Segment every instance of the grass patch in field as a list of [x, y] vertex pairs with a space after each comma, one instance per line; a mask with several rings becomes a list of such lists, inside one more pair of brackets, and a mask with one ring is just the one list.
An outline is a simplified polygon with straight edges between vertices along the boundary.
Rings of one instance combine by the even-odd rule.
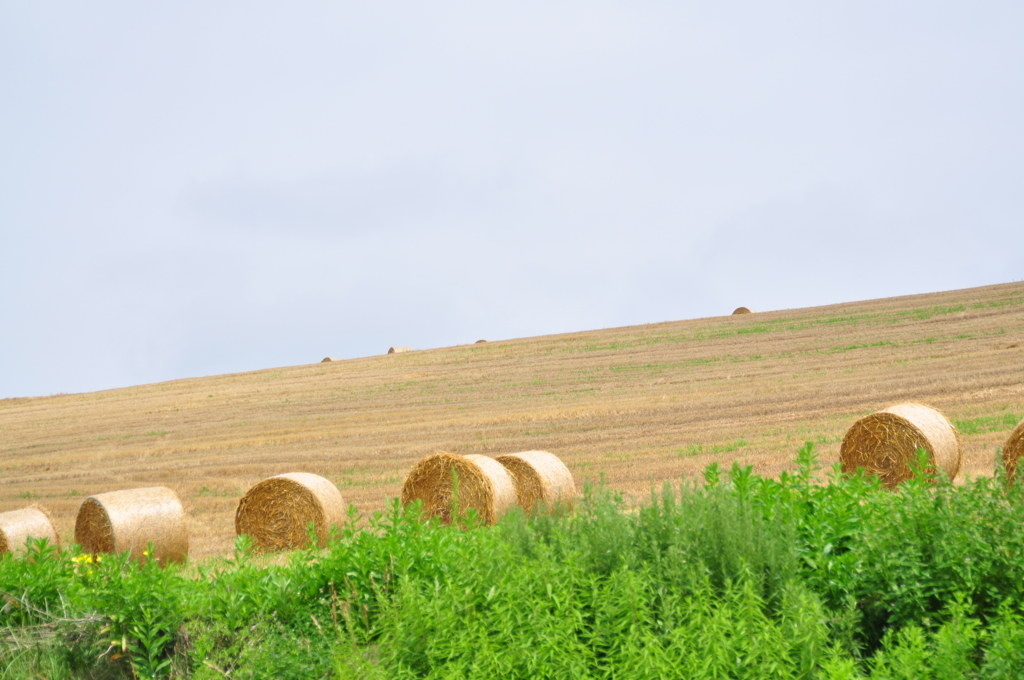
[[204, 485], [194, 494], [194, 498], [211, 497], [236, 497], [241, 495], [237, 490], [235, 491], [216, 489], [212, 489]]
[[701, 444], [694, 444], [689, 447], [673, 449], [678, 457], [690, 457], [705, 454], [716, 454], [734, 452], [749, 445], [746, 439], [742, 438], [733, 442], [726, 444], [716, 444], [708, 446]]
[[971, 309], [999, 308], [1007, 306], [1015, 306], [1024, 304], [1024, 297], [1020, 298], [1013, 298], [976, 303], [971, 305]]
[[865, 343], [842, 346], [839, 346], [831, 348], [830, 352], [837, 353], [861, 349], [891, 346], [892, 347], [898, 346], [897, 342], [889, 341], [878, 341], [880, 342], [869, 343]]
[[1007, 413], [997, 416], [981, 416], [976, 418], [960, 420], [954, 420], [953, 423], [962, 434], [978, 434], [982, 433], [1006, 431], [1011, 430], [1021, 421], [1021, 417], [1011, 413]]
[[939, 306], [928, 309], [916, 310], [914, 311], [914, 315], [920, 320], [926, 320], [936, 316], [952, 314], [962, 312], [966, 309], [964, 304], [945, 307]]
[[670, 342], [675, 343], [683, 343], [692, 338], [684, 334], [660, 334], [652, 336], [628, 340], [623, 340], [604, 343], [569, 347], [563, 350], [570, 353], [608, 351], [615, 351], [653, 345]]
[[645, 372], [652, 375], [662, 374], [671, 369], [681, 369], [700, 366], [704, 366], [725, 361], [743, 361], [747, 358], [719, 357], [713, 358], [700, 358], [674, 362], [639, 364], [631, 364], [615, 366], [609, 366], [607, 370], [614, 373]]
[[168, 432], [163, 430], [154, 430], [149, 432], [144, 433], [144, 436], [148, 437], [155, 436], [164, 436], [168, 434]]

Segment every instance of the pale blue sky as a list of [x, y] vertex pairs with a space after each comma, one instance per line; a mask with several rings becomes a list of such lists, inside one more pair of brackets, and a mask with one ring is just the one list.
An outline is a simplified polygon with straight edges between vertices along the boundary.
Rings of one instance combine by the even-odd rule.
[[1022, 3], [797, 3], [545, 2], [183, 3], [157, 8], [131, 3], [0, 3], [0, 397], [47, 395], [381, 353], [395, 343], [418, 348], [724, 314], [741, 305], [770, 310], [1014, 281], [1024, 278], [1024, 11]]

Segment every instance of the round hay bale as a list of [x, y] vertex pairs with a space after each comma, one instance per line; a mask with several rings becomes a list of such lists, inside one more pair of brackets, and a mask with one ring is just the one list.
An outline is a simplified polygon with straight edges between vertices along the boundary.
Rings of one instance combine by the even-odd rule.
[[402, 353], [412, 351], [410, 347], [402, 346], [394, 346], [390, 347], [387, 353], [390, 354]]
[[319, 363], [327, 363], [341, 361], [341, 359], [330, 357], [326, 357]]
[[312, 521], [319, 545], [326, 545], [332, 526], [344, 524], [346, 517], [346, 507], [341, 493], [333, 483], [323, 477], [309, 473], [297, 472], [278, 475], [264, 480], [250, 488], [237, 505], [235, 521], [236, 534], [250, 536], [259, 552], [266, 552], [308, 547], [310, 543], [308, 527]]
[[489, 342], [485, 339], [480, 339], [475, 342], [475, 344], [480, 344]]
[[1024, 453], [1024, 419], [1015, 427], [1002, 450], [1002, 458], [1006, 479], [1008, 483], [1013, 483], [1015, 480], [1017, 468], [1019, 460]]
[[914, 476], [910, 465], [916, 462], [916, 449], [927, 450], [930, 470], [942, 469], [951, 479], [955, 477], [961, 465], [962, 449], [959, 433], [946, 417], [934, 409], [920, 404], [908, 403], [893, 406], [858, 420], [847, 432], [842, 443], [840, 452], [842, 472], [852, 474], [862, 467], [868, 475], [878, 475], [885, 487], [893, 488]]
[[732, 315], [736, 315], [747, 314], [753, 313], [753, 310], [747, 307], [742, 306], [735, 309], [732, 313]]
[[529, 451], [499, 456], [495, 459], [508, 471], [516, 490], [519, 504], [526, 512], [533, 512], [537, 506], [552, 512], [559, 505], [570, 509], [576, 497], [576, 488], [571, 472], [557, 456], [545, 451]]
[[153, 554], [148, 557], [160, 563], [185, 561], [188, 553], [189, 539], [184, 510], [175, 492], [165, 487], [148, 487], [97, 494], [86, 499], [81, 505], [76, 519], [75, 540], [88, 553], [116, 553], [129, 552], [135, 559], [144, 559], [149, 543], [153, 543]]
[[28, 538], [36, 539], [47, 538], [50, 544], [59, 547], [60, 542], [50, 514], [41, 506], [34, 505], [29, 507], [0, 514], [0, 555], [10, 552], [24, 552]]
[[458, 503], [459, 513], [462, 517], [470, 509], [475, 510], [480, 518], [491, 525], [505, 512], [517, 504], [517, 498], [514, 483], [504, 467], [492, 458], [474, 454], [464, 456], [443, 452], [424, 457], [412, 468], [403, 485], [401, 499], [402, 505], [408, 505], [417, 500], [422, 500], [424, 515], [440, 518], [443, 523], [451, 523], [456, 492], [453, 486], [453, 471], [458, 479]]

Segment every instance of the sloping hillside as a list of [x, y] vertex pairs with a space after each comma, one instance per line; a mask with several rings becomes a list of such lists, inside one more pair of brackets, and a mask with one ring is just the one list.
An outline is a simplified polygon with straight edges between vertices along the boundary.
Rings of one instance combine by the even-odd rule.
[[962, 474], [991, 474], [995, 451], [1024, 412], [1024, 282], [975, 289], [794, 310], [694, 320], [462, 346], [155, 384], [88, 394], [0, 401], [0, 510], [13, 509], [37, 500], [53, 510], [62, 534], [71, 537], [75, 512], [84, 495], [125, 487], [160, 484], [176, 489], [189, 511], [195, 557], [226, 551], [233, 541], [233, 513], [239, 497], [252, 484], [274, 473], [303, 470], [327, 476], [363, 512], [377, 510], [399, 492], [404, 473], [419, 456], [439, 450], [493, 454], [541, 448], [561, 455], [579, 479], [604, 477], [613, 487], [642, 494], [660, 480], [699, 473], [710, 461], [750, 463], [761, 474], [774, 475], [786, 468], [795, 449], [806, 440], [816, 441], [824, 461], [836, 461], [842, 434], [857, 417], [899, 401], [916, 400], [938, 407], [961, 426], [967, 451]]

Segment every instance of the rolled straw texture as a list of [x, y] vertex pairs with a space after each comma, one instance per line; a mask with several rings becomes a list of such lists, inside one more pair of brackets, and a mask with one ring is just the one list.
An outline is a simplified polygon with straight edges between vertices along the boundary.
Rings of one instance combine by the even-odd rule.
[[752, 312], [754, 311], [749, 308], [741, 306], [737, 308], [733, 311], [732, 315], [737, 315], [754, 313]]
[[401, 346], [394, 346], [390, 347], [387, 353], [389, 354], [402, 353], [411, 351], [411, 347]]
[[257, 549], [262, 552], [308, 547], [310, 543], [308, 528], [312, 522], [320, 546], [326, 544], [332, 526], [344, 524], [346, 516], [346, 509], [342, 495], [335, 485], [323, 477], [309, 473], [297, 472], [278, 475], [262, 481], [250, 488], [240, 501], [236, 512], [235, 525], [237, 535], [246, 534], [252, 538]]
[[86, 499], [80, 507], [75, 525], [75, 540], [89, 553], [113, 553], [130, 552], [135, 559], [144, 559], [150, 541], [154, 547], [153, 554], [148, 556], [162, 564], [169, 562], [183, 562], [188, 555], [189, 539], [183, 506], [174, 491], [165, 487], [149, 487], [97, 494]]
[[560, 505], [570, 509], [576, 497], [576, 487], [571, 472], [557, 456], [545, 451], [528, 451], [519, 453], [499, 456], [495, 459], [508, 471], [516, 490], [519, 504], [529, 513], [539, 508], [551, 511]]
[[21, 552], [25, 550], [26, 543], [29, 538], [36, 539], [46, 538], [51, 545], [60, 546], [59, 537], [48, 512], [40, 506], [31, 506], [25, 508], [0, 514], [0, 555], [10, 552]]
[[442, 452], [422, 458], [412, 469], [404, 482], [401, 499], [404, 506], [418, 500], [422, 501], [424, 514], [439, 518], [447, 524], [453, 520], [453, 505], [456, 499], [453, 484], [453, 470], [457, 477], [459, 514], [463, 516], [470, 509], [474, 509], [482, 520], [492, 524], [505, 512], [517, 504], [517, 498], [514, 483], [504, 467], [492, 458], [474, 454], [464, 456]]
[[913, 476], [911, 465], [916, 462], [916, 452], [918, 448], [927, 450], [930, 470], [942, 469], [951, 479], [955, 477], [961, 465], [962, 449], [959, 433], [946, 417], [934, 409], [920, 404], [908, 403], [893, 406], [858, 420], [847, 432], [842, 443], [840, 452], [842, 471], [849, 475], [862, 467], [868, 475], [878, 475], [886, 488], [893, 488]]
[[1024, 453], [1024, 419], [1016, 427], [1011, 434], [1003, 448], [1002, 456], [1007, 482], [1011, 483], [1015, 481], [1016, 473], [1019, 460]]

